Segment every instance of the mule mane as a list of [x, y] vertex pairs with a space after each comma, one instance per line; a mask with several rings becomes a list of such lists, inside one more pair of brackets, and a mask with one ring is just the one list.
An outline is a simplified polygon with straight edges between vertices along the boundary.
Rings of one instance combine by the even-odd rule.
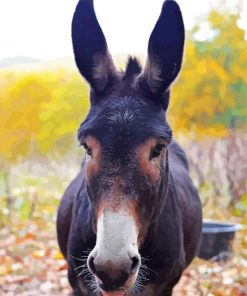
[[132, 57], [130, 56], [126, 64], [126, 68], [124, 77], [127, 78], [131, 78], [135, 75], [137, 75], [142, 72], [142, 67], [140, 63], [136, 57]]

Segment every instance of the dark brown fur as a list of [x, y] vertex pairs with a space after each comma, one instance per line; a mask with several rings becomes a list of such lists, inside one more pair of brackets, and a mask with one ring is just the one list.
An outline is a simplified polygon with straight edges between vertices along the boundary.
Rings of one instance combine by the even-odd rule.
[[[108, 51], [106, 41], [95, 14], [92, 0], [80, 0], [76, 9], [72, 25], [72, 37], [76, 62], [81, 73], [91, 85], [90, 97], [91, 107], [87, 117], [78, 130], [78, 139], [91, 156], [88, 161], [84, 160], [79, 174], [66, 190], [59, 206], [57, 221], [57, 231], [59, 246], [68, 264], [68, 277], [75, 296], [91, 296], [102, 295], [88, 284], [85, 274], [78, 277], [76, 272], [86, 251], [94, 249], [97, 236], [97, 223], [104, 211], [118, 212], [124, 210], [135, 223], [138, 235], [138, 250], [142, 258], [147, 258], [146, 267], [146, 279], [142, 280], [143, 286], [136, 289], [136, 296], [167, 296], [172, 294], [172, 289], [179, 280], [184, 269], [189, 265], [196, 254], [200, 243], [202, 216], [200, 199], [189, 175], [188, 163], [184, 152], [172, 138], [172, 131], [166, 120], [166, 112], [169, 102], [171, 84], [179, 73], [182, 63], [184, 36], [184, 29], [181, 11], [174, 0], [165, 0], [160, 17], [151, 35], [149, 42], [147, 63], [143, 70], [136, 58], [130, 58], [125, 72], [117, 72]], [[97, 284], [104, 291], [112, 292], [132, 284], [135, 274], [139, 272], [139, 268], [133, 269], [129, 274], [123, 266], [126, 260], [114, 265], [111, 260], [103, 266], [103, 272], [98, 272], [93, 263], [94, 258], [90, 253], [87, 265], [94, 274], [93, 278], [100, 279]], [[131, 260], [138, 259], [135, 255]]]

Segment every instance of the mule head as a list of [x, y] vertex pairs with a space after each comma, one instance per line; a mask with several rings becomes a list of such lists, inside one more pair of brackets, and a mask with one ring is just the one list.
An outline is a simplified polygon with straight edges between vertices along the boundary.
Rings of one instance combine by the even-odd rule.
[[169, 0], [165, 1], [159, 18], [150, 37], [148, 48], [148, 55], [146, 64], [143, 70], [136, 59], [130, 58], [125, 72], [117, 72], [108, 50], [106, 40], [95, 15], [92, 0], [80, 0], [74, 15], [72, 26], [72, 35], [75, 58], [79, 70], [91, 86], [90, 98], [91, 102], [91, 107], [86, 119], [81, 125], [78, 132], [78, 139], [87, 152], [86, 163], [86, 181], [88, 194], [92, 212], [92, 224], [97, 237], [95, 247], [91, 252], [88, 258], [88, 267], [95, 277], [103, 295], [124, 295], [129, 290], [138, 285], [138, 277], [142, 263], [139, 251], [151, 225], [157, 220], [163, 205], [168, 182], [167, 147], [172, 137], [172, 132], [166, 120], [165, 112], [168, 106], [170, 86], [177, 76], [181, 67], [182, 61], [184, 41], [184, 27], [181, 13], [179, 7], [175, 1]]

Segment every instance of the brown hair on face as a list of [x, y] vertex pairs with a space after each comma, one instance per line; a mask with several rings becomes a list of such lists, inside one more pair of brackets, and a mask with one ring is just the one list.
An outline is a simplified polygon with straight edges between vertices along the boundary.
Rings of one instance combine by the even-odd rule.
[[[97, 222], [104, 211], [104, 210], [108, 210], [114, 212], [125, 212], [129, 215], [134, 219], [137, 230], [138, 236], [138, 244], [140, 245], [142, 240], [144, 236], [144, 225], [141, 224], [138, 207], [135, 197], [131, 198], [125, 196], [121, 188], [125, 188], [125, 181], [120, 177], [116, 177], [112, 182], [112, 186], [105, 192], [101, 193], [101, 196], [98, 197], [98, 201], [96, 207], [96, 220]], [[153, 159], [150, 159], [150, 154], [151, 150], [155, 148], [158, 143], [155, 138], [149, 138], [147, 141], [140, 145], [135, 149], [134, 153], [139, 165], [140, 169], [142, 175], [148, 177], [152, 185], [155, 186], [160, 177], [160, 162], [164, 155], [164, 149], [161, 154], [161, 155]], [[85, 141], [92, 153], [92, 157], [88, 160], [86, 170], [87, 174], [87, 178], [90, 179], [96, 174], [100, 171], [102, 163], [102, 150], [100, 142], [94, 137], [88, 136]], [[96, 221], [96, 230], [97, 228], [97, 223]]]
[[142, 227], [138, 213], [138, 207], [136, 202], [134, 198], [133, 199], [129, 199], [129, 198], [125, 196], [119, 188], [119, 184], [123, 185], [124, 180], [116, 180], [115, 185], [112, 186], [111, 189], [102, 196], [101, 197], [99, 202], [97, 206], [96, 215], [96, 221], [99, 221], [98, 220], [105, 210], [108, 210], [116, 213], [119, 212], [125, 212], [132, 217], [135, 222], [137, 234], [138, 232], [138, 237], [140, 236], [139, 235], [142, 231]]
[[89, 179], [95, 174], [99, 171], [101, 163], [101, 146], [99, 142], [95, 137], [90, 136], [86, 138], [85, 142], [91, 151], [92, 154], [91, 159], [90, 158], [87, 162], [86, 170], [88, 180]]
[[155, 186], [160, 177], [160, 161], [164, 156], [165, 150], [162, 151], [159, 157], [152, 159], [150, 159], [150, 153], [152, 149], [154, 149], [157, 144], [157, 140], [153, 138], [149, 138], [145, 143], [140, 145], [136, 148], [135, 153], [137, 159], [139, 163], [140, 168], [143, 175], [148, 176], [151, 181], [154, 186]]

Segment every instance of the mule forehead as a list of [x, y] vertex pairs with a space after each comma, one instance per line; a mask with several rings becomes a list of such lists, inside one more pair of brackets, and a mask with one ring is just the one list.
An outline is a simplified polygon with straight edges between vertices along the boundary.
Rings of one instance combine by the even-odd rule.
[[150, 137], [167, 139], [168, 143], [171, 140], [172, 134], [170, 127], [166, 121], [165, 112], [160, 106], [150, 101], [138, 98], [126, 97], [111, 98], [105, 99], [97, 105], [91, 107], [89, 114], [78, 130], [78, 138], [80, 142], [89, 135], [96, 137], [104, 149], [111, 148], [121, 148], [121, 150], [130, 147], [135, 147], [143, 142]]

